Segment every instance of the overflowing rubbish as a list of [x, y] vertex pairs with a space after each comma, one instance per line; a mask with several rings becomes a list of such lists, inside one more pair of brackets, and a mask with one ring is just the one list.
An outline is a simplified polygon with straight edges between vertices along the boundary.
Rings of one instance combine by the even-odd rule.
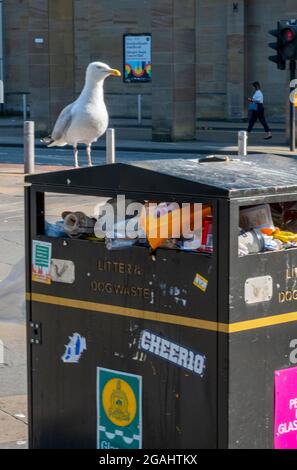
[[91, 236], [94, 235], [94, 226], [96, 222], [96, 218], [91, 218], [82, 212], [70, 212], [66, 211], [61, 214], [64, 221], [63, 229], [70, 238], [79, 238], [87, 235]]
[[238, 239], [238, 250], [239, 256], [245, 256], [249, 254], [258, 253], [268, 251], [278, 251], [297, 247], [297, 202], [282, 202], [284, 203], [266, 204], [258, 205], [240, 209], [239, 220], [240, 229]]
[[257, 253], [264, 250], [265, 246], [264, 236], [261, 231], [256, 229], [253, 229], [248, 231], [244, 231], [242, 230], [240, 234], [238, 239], [239, 243], [239, 254], [242, 256], [253, 253]]
[[[202, 248], [202, 223], [198, 223], [208, 216], [211, 217], [212, 209], [209, 205], [196, 204], [180, 205], [176, 203], [161, 203], [154, 206], [150, 205], [144, 206], [140, 219], [140, 225], [146, 235], [149, 245], [154, 250], [164, 245], [168, 245], [168, 239], [170, 244], [174, 243], [181, 248], [185, 247], [181, 240], [195, 241], [196, 250]], [[195, 221], [198, 228], [194, 231]], [[186, 244], [185, 249], [189, 249], [189, 245]]]
[[121, 250], [136, 246], [146, 247], [152, 252], [159, 248], [172, 249], [187, 251], [195, 251], [203, 253], [213, 253], [213, 217], [211, 205], [196, 203], [184, 203], [152, 201], [137, 201], [124, 198], [123, 205], [119, 204], [119, 200], [113, 198], [100, 205], [98, 213], [94, 218], [80, 211], [63, 211], [59, 220], [55, 223], [45, 221], [45, 235], [53, 237], [77, 238], [104, 242], [107, 250]]
[[262, 228], [274, 228], [274, 225], [271, 212], [270, 204], [262, 204], [264, 205], [259, 205], [246, 208], [242, 208], [240, 211], [240, 226], [242, 229], [249, 230], [255, 228], [261, 229]]
[[[116, 198], [111, 198], [99, 205], [99, 211], [92, 216], [80, 211], [63, 211], [60, 218], [54, 223], [45, 220], [45, 234], [50, 237], [76, 238], [99, 242], [103, 242], [108, 250], [121, 250], [136, 247], [142, 247], [148, 249], [152, 252], [160, 248], [195, 252], [199, 253], [212, 254], [214, 249], [214, 222], [212, 205], [199, 203], [184, 203], [126, 199], [123, 195]], [[297, 201], [281, 202], [282, 203], [261, 204], [241, 207], [239, 211], [238, 256], [243, 256], [258, 253], [284, 250], [297, 247]]]
[[213, 219], [211, 215], [207, 215], [207, 216], [203, 218], [202, 235], [201, 249], [206, 252], [210, 252], [210, 254], [213, 250]]
[[47, 221], [45, 221], [45, 235], [49, 237], [63, 237], [67, 236], [67, 233], [65, 232], [64, 225], [64, 220], [58, 220], [57, 222], [53, 223], [51, 223]]
[[136, 240], [132, 239], [116, 239], [106, 238], [105, 241], [105, 245], [108, 250], [119, 250], [129, 248], [135, 245], [136, 245]]

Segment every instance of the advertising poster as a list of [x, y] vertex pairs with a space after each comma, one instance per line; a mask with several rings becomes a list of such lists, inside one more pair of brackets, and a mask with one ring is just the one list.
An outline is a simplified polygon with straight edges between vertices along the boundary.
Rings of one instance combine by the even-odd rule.
[[297, 449], [297, 367], [275, 371], [275, 409], [274, 432], [274, 447], [277, 449]]
[[151, 34], [146, 34], [140, 35], [124, 35], [124, 82], [128, 83], [135, 82], [150, 82], [152, 77], [151, 64]]
[[99, 367], [97, 370], [97, 449], [142, 449], [142, 378], [139, 376], [123, 372], [116, 371]]

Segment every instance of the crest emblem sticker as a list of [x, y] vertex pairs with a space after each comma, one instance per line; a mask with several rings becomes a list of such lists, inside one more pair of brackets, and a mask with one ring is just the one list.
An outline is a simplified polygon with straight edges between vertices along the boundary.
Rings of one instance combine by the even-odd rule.
[[142, 445], [142, 412], [141, 399], [142, 377], [135, 375], [98, 367], [97, 370], [97, 449], [140, 449]]

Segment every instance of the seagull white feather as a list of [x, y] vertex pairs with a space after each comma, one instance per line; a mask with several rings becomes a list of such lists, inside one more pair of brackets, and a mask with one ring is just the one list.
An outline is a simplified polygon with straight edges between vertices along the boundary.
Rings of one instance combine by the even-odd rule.
[[65, 107], [60, 114], [56, 122], [51, 135], [43, 139], [43, 140], [49, 147], [71, 145], [73, 146], [75, 167], [78, 167], [78, 156], [77, 145], [81, 143], [86, 145], [88, 165], [92, 165], [91, 156], [91, 145], [106, 132], [108, 125], [108, 114], [104, 100], [104, 81], [109, 75], [118, 76], [122, 74], [116, 69], [111, 69], [108, 65], [101, 62], [92, 62], [87, 67], [84, 87], [80, 95], [77, 100]]

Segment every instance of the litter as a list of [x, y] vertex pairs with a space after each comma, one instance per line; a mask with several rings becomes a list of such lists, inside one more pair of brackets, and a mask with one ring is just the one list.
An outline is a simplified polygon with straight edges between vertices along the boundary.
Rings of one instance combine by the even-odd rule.
[[121, 197], [109, 199], [100, 207], [96, 217], [91, 217], [80, 211], [62, 211], [62, 219], [52, 223], [45, 220], [45, 234], [50, 237], [62, 237], [77, 238], [105, 242], [107, 250], [115, 250], [124, 249], [136, 245], [148, 248], [152, 252], [159, 248], [210, 253], [213, 253], [213, 226], [212, 209], [210, 205], [198, 203], [187, 203], [181, 204], [174, 202], [146, 201], [137, 201], [124, 198], [122, 206]]
[[240, 223], [240, 229], [238, 250], [239, 256], [245, 256], [254, 253], [259, 253], [265, 251], [278, 251], [297, 247], [297, 202], [283, 202], [285, 203], [265, 204], [245, 208], [241, 208], [239, 217]]
[[66, 211], [62, 213], [62, 217], [64, 221], [64, 225], [63, 225], [65, 233], [71, 238], [77, 238], [89, 235], [91, 236], [94, 235], [94, 226], [96, 222], [96, 218], [91, 218], [82, 212], [70, 212]]

